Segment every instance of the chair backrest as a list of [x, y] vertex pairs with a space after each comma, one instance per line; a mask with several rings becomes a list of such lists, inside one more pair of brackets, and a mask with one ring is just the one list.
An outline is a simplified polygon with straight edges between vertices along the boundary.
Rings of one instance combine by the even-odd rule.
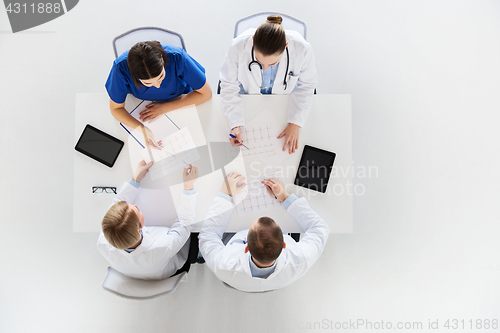
[[250, 293], [254, 293], [252, 294], [259, 293], [266, 293], [275, 291], [276, 290], [271, 290], [255, 292], [248, 292], [237, 289], [233, 287], [225, 282], [222, 281], [223, 285], [228, 288], [236, 290], [241, 292]]
[[234, 37], [236, 37], [242, 33], [246, 30], [252, 28], [257, 28], [260, 24], [264, 23], [269, 15], [279, 15], [283, 18], [282, 24], [285, 30], [292, 30], [300, 33], [305, 40], [307, 31], [305, 23], [299, 20], [288, 15], [276, 12], [260, 12], [241, 19], [236, 22], [235, 26]]
[[143, 300], [149, 299], [161, 296], [169, 293], [175, 291], [180, 281], [187, 273], [183, 272], [175, 276], [162, 280], [147, 280], [137, 279], [126, 276], [110, 267], [108, 267], [107, 273], [103, 281], [102, 286], [104, 289], [119, 296], [130, 299]]
[[113, 45], [115, 57], [117, 57], [129, 49], [138, 42], [156, 40], [163, 44], [168, 44], [186, 49], [182, 36], [175, 32], [160, 28], [152, 27], [143, 27], [141, 28], [134, 29], [118, 36], [113, 41]]

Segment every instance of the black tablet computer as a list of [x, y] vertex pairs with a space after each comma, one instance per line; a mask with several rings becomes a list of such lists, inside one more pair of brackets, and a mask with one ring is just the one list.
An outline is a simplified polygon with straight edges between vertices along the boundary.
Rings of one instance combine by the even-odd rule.
[[310, 146], [305, 145], [295, 179], [294, 184], [300, 186], [323, 193], [326, 193], [327, 186], [336, 155], [335, 153]]
[[113, 166], [120, 152], [124, 145], [124, 142], [92, 126], [87, 124], [75, 147], [76, 150], [104, 164], [109, 167]]

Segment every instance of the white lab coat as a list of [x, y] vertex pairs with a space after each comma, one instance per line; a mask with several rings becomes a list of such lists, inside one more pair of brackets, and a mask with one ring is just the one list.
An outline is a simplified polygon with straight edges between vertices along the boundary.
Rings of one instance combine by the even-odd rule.
[[[183, 193], [181, 199], [181, 203], [178, 209], [178, 217], [171, 228], [163, 227], [142, 227], [143, 237], [141, 244], [131, 253], [127, 253], [125, 250], [117, 249], [110, 245], [101, 231], [97, 244], [98, 250], [114, 269], [130, 277], [149, 280], [158, 280], [167, 278], [173, 274], [184, 265], [188, 257], [189, 247], [188, 239], [192, 230], [195, 216], [196, 193], [189, 195]], [[120, 190], [113, 200], [113, 204], [120, 201], [125, 201], [128, 203], [133, 204], [139, 189], [126, 182]]]
[[236, 233], [226, 245], [222, 243], [221, 238], [224, 232], [235, 205], [222, 197], [216, 197], [199, 234], [200, 244], [200, 250], [208, 266], [219, 279], [237, 289], [248, 292], [260, 292], [282, 288], [289, 285], [304, 275], [320, 256], [326, 244], [329, 234], [329, 229], [324, 220], [311, 209], [305, 198], [299, 198], [288, 207], [288, 211], [303, 229], [305, 233], [300, 241], [296, 242], [289, 235], [284, 235], [285, 248], [277, 259], [275, 270], [267, 279], [252, 277], [250, 269], [249, 259], [250, 253], [245, 251], [248, 229]]
[[[303, 127], [312, 104], [312, 98], [317, 81], [317, 72], [311, 45], [303, 39], [299, 33], [286, 29], [290, 62], [288, 72], [294, 75], [287, 76], [288, 88], [284, 90], [283, 81], [287, 64], [286, 51], [283, 52], [278, 68], [272, 91], [273, 94], [291, 94], [289, 102], [288, 122]], [[220, 72], [221, 90], [220, 94], [224, 111], [230, 128], [245, 125], [243, 103], [239, 93], [252, 94], [260, 94], [260, 85], [262, 81], [261, 73], [254, 65], [251, 73], [248, 68], [252, 58], [253, 35], [256, 29], [248, 29], [232, 41], [230, 48], [225, 58]]]

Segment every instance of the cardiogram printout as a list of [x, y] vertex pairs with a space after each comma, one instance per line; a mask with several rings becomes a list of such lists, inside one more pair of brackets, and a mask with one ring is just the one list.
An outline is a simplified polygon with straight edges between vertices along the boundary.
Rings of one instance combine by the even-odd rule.
[[141, 154], [147, 164], [152, 160], [155, 161], [149, 172], [152, 180], [160, 178], [185, 167], [189, 164], [200, 159], [200, 156], [189, 131], [186, 127], [181, 129], [166, 137], [161, 139], [163, 148], [160, 150], [149, 147], [142, 149]]
[[[279, 163], [288, 157], [288, 152], [283, 152], [282, 147], [284, 143], [284, 138], [279, 139], [277, 138], [284, 128], [280, 128], [279, 124], [267, 109], [260, 113], [243, 127], [241, 127], [241, 136], [243, 143], [248, 149], [242, 146], [227, 146], [226, 151], [228, 157], [237, 155], [240, 149], [245, 162], [249, 162], [260, 161], [273, 166]], [[228, 128], [227, 133], [229, 137], [230, 130]]]
[[234, 196], [239, 217], [256, 212], [263, 212], [276, 209], [282, 205], [273, 195], [268, 192], [267, 186], [261, 183], [264, 179], [273, 179], [282, 181], [280, 172], [274, 172], [246, 180], [247, 193], [240, 194], [240, 192]]

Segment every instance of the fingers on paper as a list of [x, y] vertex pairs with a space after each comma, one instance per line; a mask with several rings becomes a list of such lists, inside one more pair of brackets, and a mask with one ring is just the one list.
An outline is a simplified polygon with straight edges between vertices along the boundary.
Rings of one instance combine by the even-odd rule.
[[149, 146], [158, 150], [162, 150], [161, 149], [159, 145], [158, 142], [157, 142], [153, 139], [149, 138], [148, 142], [148, 146]]

